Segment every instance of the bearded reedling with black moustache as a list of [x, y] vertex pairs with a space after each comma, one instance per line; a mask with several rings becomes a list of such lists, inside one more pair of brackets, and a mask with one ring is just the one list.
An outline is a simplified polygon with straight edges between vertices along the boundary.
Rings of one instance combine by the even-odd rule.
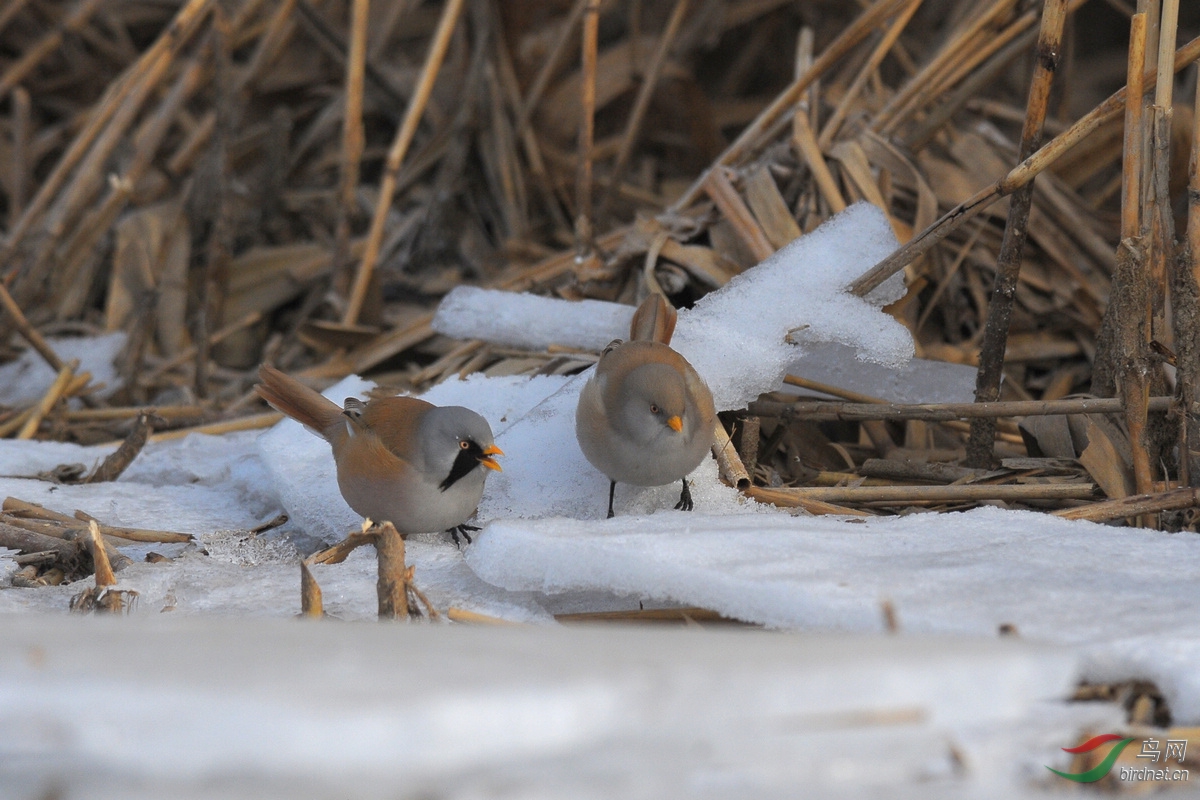
[[256, 392], [275, 409], [298, 421], [330, 443], [336, 465], [339, 488], [348, 505], [357, 513], [376, 522], [390, 521], [401, 534], [448, 531], [457, 545], [460, 533], [471, 543], [469, 532], [479, 528], [465, 524], [478, 508], [488, 471], [502, 469], [492, 456], [504, 454], [494, 443], [490, 425], [478, 414], [464, 407], [439, 407], [412, 397], [377, 398], [365, 403], [349, 397], [342, 409], [312, 389], [272, 367], [262, 365]]
[[576, 412], [576, 437], [587, 460], [611, 480], [607, 517], [614, 517], [613, 504], [616, 482], [642, 486], [659, 486], [682, 480], [682, 493], [675, 509], [692, 510], [693, 504], [686, 477], [700, 464], [712, 446], [717, 415], [711, 393], [693, 367], [669, 346], [677, 314], [659, 294], [649, 296], [634, 313], [629, 342], [615, 341], [604, 350], [594, 372], [582, 390]]

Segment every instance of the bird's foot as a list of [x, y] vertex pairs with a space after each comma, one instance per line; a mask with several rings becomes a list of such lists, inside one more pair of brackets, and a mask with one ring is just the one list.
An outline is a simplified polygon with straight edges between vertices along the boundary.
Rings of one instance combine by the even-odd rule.
[[479, 531], [481, 527], [465, 524], [461, 524], [446, 530], [451, 535], [456, 547], [461, 548], [460, 535], [465, 538], [468, 544], [473, 544], [473, 539], [469, 532]]
[[679, 501], [674, 507], [676, 510], [693, 511], [694, 505], [686, 478], [682, 479], [682, 489]]
[[616, 481], [610, 481], [610, 488], [608, 505], [607, 518], [612, 519], [615, 515], [613, 505]]

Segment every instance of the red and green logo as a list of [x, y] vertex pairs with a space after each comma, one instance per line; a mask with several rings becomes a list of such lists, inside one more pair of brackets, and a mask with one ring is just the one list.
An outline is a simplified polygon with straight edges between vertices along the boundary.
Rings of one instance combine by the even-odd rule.
[[1097, 781], [1108, 775], [1117, 759], [1126, 746], [1135, 739], [1131, 738], [1124, 738], [1115, 734], [1102, 734], [1094, 737], [1076, 747], [1062, 748], [1065, 752], [1076, 754], [1090, 752], [1110, 742], [1117, 742], [1102, 761], [1091, 769], [1080, 773], [1069, 773], [1060, 771], [1047, 766], [1050, 771], [1066, 779], [1079, 783], [1088, 783]]

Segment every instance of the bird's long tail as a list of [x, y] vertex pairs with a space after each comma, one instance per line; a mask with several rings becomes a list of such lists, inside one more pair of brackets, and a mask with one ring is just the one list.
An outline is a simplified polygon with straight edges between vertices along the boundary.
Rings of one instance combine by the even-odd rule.
[[326, 431], [332, 426], [342, 421], [343, 410], [316, 391], [275, 368], [264, 364], [257, 372], [262, 383], [256, 385], [255, 390], [266, 402], [279, 411], [296, 420], [320, 435], [327, 436]]
[[631, 325], [630, 339], [657, 342], [669, 345], [676, 325], [677, 313], [661, 295], [653, 292], [643, 301], [634, 314]]

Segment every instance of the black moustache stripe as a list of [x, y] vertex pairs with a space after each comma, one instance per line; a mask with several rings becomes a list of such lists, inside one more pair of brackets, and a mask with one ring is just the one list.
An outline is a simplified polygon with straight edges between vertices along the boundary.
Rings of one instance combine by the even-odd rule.
[[480, 459], [484, 457], [482, 449], [478, 444], [471, 441], [466, 449], [460, 449], [449, 474], [439, 486], [440, 490], [444, 492], [472, 471], [480, 466]]

